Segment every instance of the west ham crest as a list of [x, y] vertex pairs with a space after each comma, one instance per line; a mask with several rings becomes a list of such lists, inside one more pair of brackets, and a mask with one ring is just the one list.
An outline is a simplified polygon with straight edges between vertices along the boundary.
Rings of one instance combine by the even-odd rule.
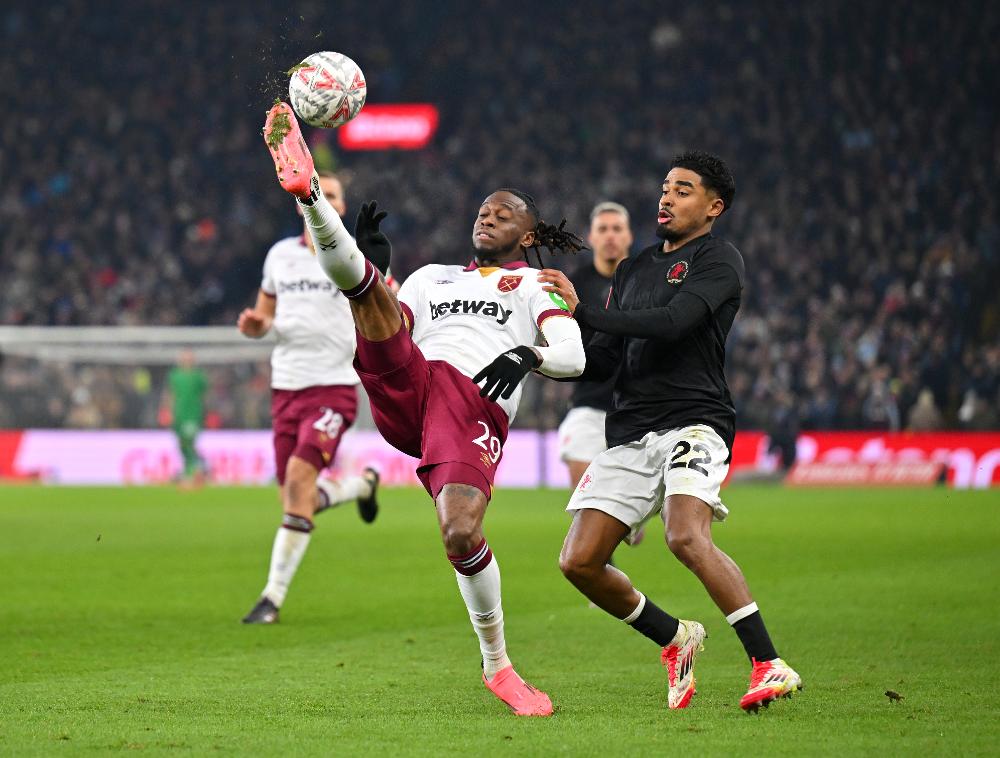
[[687, 261], [679, 261], [671, 266], [668, 272], [666, 280], [669, 284], [678, 285], [682, 283], [688, 273], [689, 265]]
[[520, 285], [522, 277], [515, 275], [505, 275], [500, 278], [497, 286], [500, 292], [510, 292], [516, 289]]

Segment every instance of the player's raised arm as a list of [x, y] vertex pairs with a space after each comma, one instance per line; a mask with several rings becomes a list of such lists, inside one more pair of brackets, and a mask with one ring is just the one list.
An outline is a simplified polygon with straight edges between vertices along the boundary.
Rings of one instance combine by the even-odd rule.
[[[571, 381], [602, 381], [611, 377], [620, 365], [621, 353], [621, 337], [596, 331], [591, 327], [587, 332], [591, 335], [584, 345], [585, 361], [584, 370], [577, 374], [567, 374], [558, 378], [567, 378]], [[554, 269], [543, 269], [538, 276], [538, 281], [542, 283], [542, 290], [553, 293], [566, 303], [568, 311], [574, 315], [581, 304], [574, 286], [564, 272]], [[617, 304], [613, 298], [613, 288], [606, 307], [617, 311]], [[548, 374], [554, 378], [555, 374]], [[580, 324], [577, 318], [578, 329]]]
[[739, 294], [742, 288], [741, 276], [735, 264], [713, 250], [703, 259], [695, 259], [680, 291], [664, 306], [623, 311], [609, 308], [605, 309], [596, 304], [579, 303], [574, 314], [581, 325], [605, 333], [626, 337], [656, 339], [669, 342], [682, 339], [713, 313], [723, 303]]

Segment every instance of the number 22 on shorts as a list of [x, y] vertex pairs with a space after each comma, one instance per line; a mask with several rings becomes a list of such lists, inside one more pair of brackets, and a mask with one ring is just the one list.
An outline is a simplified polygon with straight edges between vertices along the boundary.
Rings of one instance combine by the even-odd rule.
[[[668, 469], [683, 468], [687, 467], [708, 477], [708, 470], [703, 467], [712, 463], [711, 453], [705, 445], [698, 443], [693, 444], [681, 439], [672, 450]], [[686, 461], [680, 460], [691, 452], [702, 455], [693, 455]]]
[[498, 438], [490, 434], [489, 426], [482, 421], [475, 422], [483, 427], [483, 434], [473, 439], [473, 443], [477, 445], [487, 452], [490, 460], [495, 465], [500, 457], [502, 451], [502, 447]]

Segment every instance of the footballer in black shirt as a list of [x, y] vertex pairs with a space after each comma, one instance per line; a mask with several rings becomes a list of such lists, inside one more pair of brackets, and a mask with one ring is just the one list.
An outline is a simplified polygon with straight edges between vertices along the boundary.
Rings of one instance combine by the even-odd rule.
[[744, 262], [736, 247], [711, 233], [714, 222], [733, 202], [736, 182], [721, 159], [700, 151], [674, 157], [662, 187], [657, 216], [657, 236], [664, 241], [621, 263], [615, 273], [610, 300], [605, 304], [582, 301], [564, 274], [545, 269], [538, 277], [564, 298], [582, 328], [597, 332], [586, 346], [587, 366], [580, 379], [597, 380], [617, 373], [612, 410], [607, 417], [606, 434], [610, 448], [592, 461], [566, 508], [575, 515], [559, 560], [565, 576], [599, 607], [626, 622], [662, 647], [661, 657], [668, 670], [668, 707], [686, 708], [695, 692], [694, 663], [706, 635], [701, 623], [671, 617], [634, 588], [627, 576], [607, 562], [617, 545], [659, 511], [663, 517], [668, 548], [702, 583], [738, 635], [752, 663], [749, 689], [739, 704], [751, 712], [801, 688], [801, 677], [778, 656], [738, 565], [712, 543], [711, 524], [729, 514], [718, 494], [728, 471], [735, 428], [735, 414], [724, 374], [725, 341], [739, 306], [744, 280]]

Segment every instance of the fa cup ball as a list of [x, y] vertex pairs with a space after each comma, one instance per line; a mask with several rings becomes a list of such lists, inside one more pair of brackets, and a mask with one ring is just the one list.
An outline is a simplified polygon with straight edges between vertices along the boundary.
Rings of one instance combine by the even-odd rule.
[[359, 67], [351, 58], [336, 52], [319, 52], [311, 55], [292, 68], [289, 84], [290, 103], [298, 116], [309, 125], [322, 128], [336, 128], [357, 116], [365, 103], [367, 91], [364, 75]]

